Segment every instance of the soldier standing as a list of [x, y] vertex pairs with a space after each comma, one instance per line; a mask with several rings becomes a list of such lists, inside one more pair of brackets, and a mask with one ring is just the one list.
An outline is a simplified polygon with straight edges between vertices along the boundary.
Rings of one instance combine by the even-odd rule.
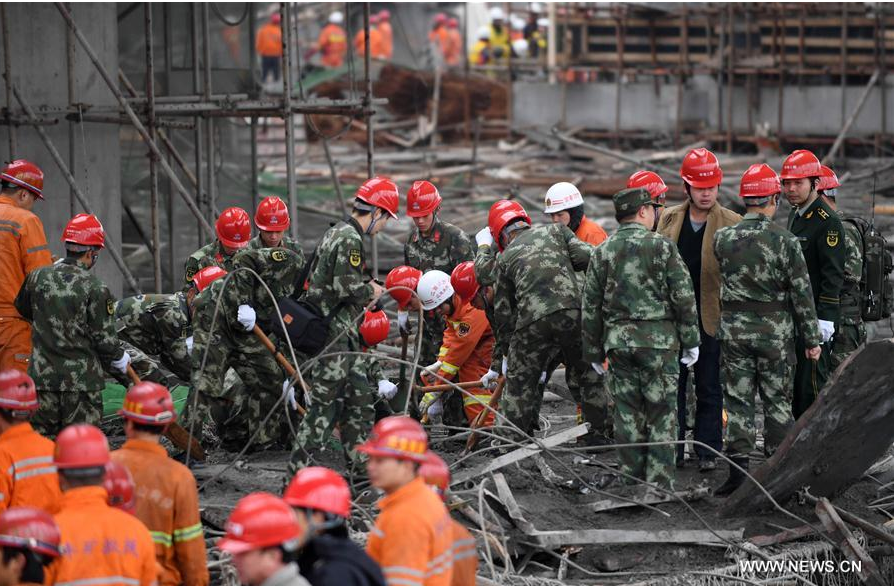
[[109, 367], [125, 375], [130, 358], [116, 334], [114, 318], [115, 299], [102, 281], [90, 273], [104, 245], [104, 230], [98, 219], [92, 214], [78, 214], [68, 222], [62, 236], [67, 257], [52, 265], [38, 269], [29, 274], [15, 301], [16, 308], [23, 317], [31, 322], [33, 350], [29, 370], [41, 400], [33, 421], [38, 429], [45, 434], [55, 434], [64, 427], [79, 422], [99, 424], [102, 418], [102, 390], [105, 384], [104, 368]]
[[249, 245], [251, 236], [251, 224], [248, 213], [243, 209], [236, 207], [231, 207], [224, 210], [217, 219], [215, 225], [217, 240], [200, 248], [189, 257], [185, 264], [185, 280], [182, 289], [185, 294], [192, 286], [192, 279], [199, 270], [208, 266], [217, 266], [232, 272], [234, 254]]
[[648, 190], [652, 199], [653, 207], [655, 208], [656, 222], [651, 231], [656, 231], [661, 217], [661, 213], [665, 205], [668, 188], [662, 178], [657, 174], [651, 171], [642, 170], [636, 172], [629, 177], [626, 186], [628, 188], [644, 188]]
[[286, 234], [290, 226], [290, 217], [288, 208], [281, 198], [274, 196], [270, 196], [263, 199], [258, 206], [254, 218], [254, 222], [259, 231], [258, 236], [250, 240], [249, 247], [254, 249], [283, 247], [303, 255], [303, 251], [297, 241]]
[[[772, 455], [794, 422], [791, 416], [791, 384], [795, 347], [795, 332], [799, 332], [808, 359], [816, 360], [820, 353], [820, 338], [807, 269], [797, 239], [772, 221], [778, 206], [781, 188], [778, 176], [767, 164], [754, 164], [746, 171], [741, 180], [740, 195], [746, 208], [746, 215], [740, 224], [719, 230], [715, 236], [714, 253], [719, 263], [722, 283], [721, 316], [718, 336], [721, 341], [725, 390], [724, 399], [728, 415], [727, 451], [732, 461], [746, 471], [749, 467], [748, 454], [754, 449], [755, 435], [754, 408], [756, 390], [760, 395], [764, 413], [765, 454]], [[745, 481], [745, 474], [731, 465], [729, 479], [713, 493], [718, 496], [728, 496]]]
[[[594, 252], [586, 276], [583, 299], [583, 354], [597, 373], [604, 374], [603, 361], [608, 358], [608, 390], [615, 402], [614, 429], [616, 443], [675, 441], [676, 437], [675, 414], [680, 361], [688, 368], [699, 359], [699, 333], [694, 291], [685, 263], [673, 242], [651, 231], [655, 213], [650, 193], [641, 187], [621, 190], [613, 196], [616, 218], [620, 225], [619, 230]], [[619, 449], [621, 472], [671, 490], [674, 473], [674, 445]]]
[[828, 376], [828, 364], [832, 338], [840, 315], [841, 292], [844, 286], [844, 268], [846, 255], [842, 222], [838, 216], [818, 195], [817, 188], [822, 174], [820, 162], [812, 152], [805, 150], [795, 150], [785, 161], [780, 175], [787, 199], [792, 207], [787, 227], [799, 240], [810, 278], [822, 341], [823, 354], [819, 361], [807, 360], [802, 335], [795, 339], [797, 364], [794, 379], [794, 392], [792, 406], [793, 415], [797, 419], [807, 410], [822, 389]]

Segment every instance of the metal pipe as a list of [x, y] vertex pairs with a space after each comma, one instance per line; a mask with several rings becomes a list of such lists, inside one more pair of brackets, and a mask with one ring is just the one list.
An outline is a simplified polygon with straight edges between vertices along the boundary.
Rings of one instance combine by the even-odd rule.
[[[156, 293], [161, 293], [163, 289], [161, 267], [161, 257], [159, 203], [157, 162], [158, 158], [150, 149], [149, 154], [150, 210], [154, 289]], [[156, 141], [156, 136], [154, 102], [155, 89], [154, 84], [155, 69], [154, 60], [152, 6], [151, 2], [146, 2], [144, 6], [145, 18], [146, 80], [145, 84], [148, 108], [148, 130], [151, 140]]]
[[[66, 28], [66, 47], [67, 69], [67, 98], [69, 107], [74, 109], [75, 89], [75, 77], [74, 73], [75, 61], [75, 39], [70, 29]], [[76, 140], [75, 135], [75, 126], [76, 122], [83, 122], [83, 120], [70, 120], [68, 126], [68, 153], [69, 157], [68, 162], [70, 169], [76, 169], [75, 162], [76, 153], [75, 144]], [[76, 204], [76, 198], [74, 194], [74, 190], [70, 188], [69, 201], [70, 215], [73, 216], [77, 213]], [[71, 3], [66, 3], [70, 10]]]
[[[367, 126], [367, 170], [368, 178], [372, 178], [375, 174], [374, 159], [374, 137], [372, 99], [372, 94], [370, 42], [370, 3], [363, 3], [364, 49], [364, 79], [365, 85], [364, 104]], [[372, 271], [374, 277], [378, 278], [379, 259], [378, 252], [378, 243], [375, 233], [371, 237]], [[436, 129], [434, 127], [432, 140], [435, 141]], [[437, 112], [434, 113], [435, 119], [437, 121]]]
[[14, 160], [17, 149], [16, 132], [14, 127], [11, 123], [12, 94], [11, 89], [12, 84], [10, 51], [8, 22], [6, 8], [6, 3], [0, 3], [0, 21], [2, 21], [3, 48], [4, 56], [4, 74], [6, 93], [6, 107], [7, 105], [6, 117], [8, 129], [9, 151], [9, 161]]
[[[199, 207], [204, 206], [207, 210], [207, 200], [203, 190], [202, 167], [204, 158], [201, 126], [203, 122], [197, 110], [193, 118], [195, 125], [194, 137], [195, 163], [195, 199]], [[196, 95], [201, 94], [201, 80], [199, 50], [199, 4], [191, 3], [191, 40], [193, 79], [193, 90]], [[203, 243], [201, 231], [197, 229], [197, 246], [201, 247]], [[206, 220], [202, 216], [199, 222]]]
[[[167, 276], [170, 280], [172, 289], [178, 285], [174, 282], [176, 249], [174, 239], [175, 230], [174, 203], [174, 187], [168, 178], [166, 189], [166, 206], [168, 241], [168, 263]], [[165, 76], [165, 92], [170, 94], [172, 83], [172, 58], [171, 53], [173, 33], [173, 28], [170, 15], [171, 5], [163, 3], [164, 56]], [[167, 158], [168, 164], [172, 164], [173, 156], [168, 148]], [[163, 139], [166, 145], [168, 144], [167, 135]], [[155, 96], [155, 100], [157, 104], [159, 96]]]
[[[296, 209], [297, 201], [294, 155], [295, 144], [294, 137], [294, 121], [292, 107], [292, 94], [291, 71], [293, 43], [291, 37], [291, 4], [283, 1], [280, 6], [281, 21], [283, 25], [282, 41], [283, 45], [283, 65], [282, 69], [283, 89], [282, 111], [281, 115], [284, 121], [285, 127], [287, 185], [288, 203], [290, 211]], [[291, 222], [290, 231], [292, 238], [298, 239], [298, 222]]]
[[[205, 118], [205, 143], [207, 163], [207, 192], [211, 214], [213, 215], [216, 208], [215, 156], [214, 145], [214, 123], [212, 119]], [[203, 71], [203, 87], [205, 99], [210, 101], [211, 89], [211, 49], [209, 3], [202, 3], [202, 25], [204, 56]]]
[[[254, 4], [248, 4], [249, 48], [249, 65], [251, 77], [251, 89], [252, 97], [257, 97], [258, 91], [258, 78], [256, 48], [256, 16]], [[252, 116], [250, 122], [250, 133], [251, 151], [250, 155], [251, 163], [251, 198], [253, 210], [257, 209], [259, 190], [258, 165], [257, 136], [258, 116]]]

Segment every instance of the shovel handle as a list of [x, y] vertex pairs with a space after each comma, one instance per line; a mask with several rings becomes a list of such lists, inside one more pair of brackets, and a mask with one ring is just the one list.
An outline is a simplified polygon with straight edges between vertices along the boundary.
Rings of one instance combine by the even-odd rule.
[[[266, 334], [262, 331], [258, 325], [254, 325], [253, 333], [261, 342], [274, 356], [277, 361], [285, 370], [290, 377], [294, 377], [297, 372], [295, 368], [282, 353], [278, 352], [275, 346]], [[301, 416], [305, 416], [307, 412], [301, 405], [297, 405], [297, 410]], [[301, 380], [302, 386], [305, 392], [308, 392]]]
[[141, 382], [141, 379], [129, 363], [126, 368], [127, 372], [127, 376], [130, 378], [131, 382], [135, 385]]

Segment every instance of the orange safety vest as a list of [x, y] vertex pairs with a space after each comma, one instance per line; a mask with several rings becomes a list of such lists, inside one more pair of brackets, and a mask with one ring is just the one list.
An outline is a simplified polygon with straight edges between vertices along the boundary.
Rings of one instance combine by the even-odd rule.
[[575, 234], [579, 240], [591, 244], [595, 246], [600, 244], [608, 238], [607, 234], [600, 225], [584, 216]]
[[282, 31], [280, 25], [272, 23], [267, 23], [258, 30], [256, 41], [256, 49], [258, 54], [264, 57], [282, 57]]
[[448, 51], [445, 52], [445, 61], [447, 64], [452, 66], [459, 65], [462, 52], [462, 40], [459, 30], [455, 29], [447, 29], [447, 39]]
[[377, 27], [382, 36], [382, 59], [391, 59], [393, 55], [393, 31], [390, 22], [386, 21], [380, 23]]
[[35, 269], [51, 264], [52, 258], [41, 220], [32, 212], [16, 206], [13, 200], [6, 196], [0, 196], [0, 317], [12, 317], [22, 319], [14, 305], [14, 301], [27, 275]]
[[453, 519], [453, 558], [454, 562], [451, 586], [475, 586], [478, 562], [475, 540], [463, 524]]
[[53, 461], [55, 443], [35, 431], [30, 423], [24, 422], [13, 425], [0, 435], [0, 512], [10, 507], [27, 506], [38, 508], [55, 515], [59, 510], [61, 495], [56, 468]]
[[[375, 27], [371, 27], [370, 32], [370, 57], [380, 59], [384, 58], [384, 52], [382, 33]], [[354, 43], [355, 49], [357, 53], [361, 57], [365, 55], [365, 38], [364, 31], [360, 30], [355, 36]]]
[[347, 50], [347, 39], [345, 31], [338, 25], [331, 23], [322, 29], [318, 39], [318, 46], [321, 53], [321, 61], [324, 66], [334, 68], [342, 66]]

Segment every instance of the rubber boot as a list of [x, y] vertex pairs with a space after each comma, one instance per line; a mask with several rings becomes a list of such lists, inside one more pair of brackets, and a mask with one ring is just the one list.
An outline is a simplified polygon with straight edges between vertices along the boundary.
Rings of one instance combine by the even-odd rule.
[[[714, 496], [722, 497], [726, 497], [733, 493], [736, 489], [744, 483], [747, 477], [744, 473], [735, 467], [730, 465], [728, 478], [721, 486], [714, 490]], [[732, 462], [736, 464], [744, 470], [747, 471], [749, 467], [749, 461], [747, 456], [731, 456]]]

